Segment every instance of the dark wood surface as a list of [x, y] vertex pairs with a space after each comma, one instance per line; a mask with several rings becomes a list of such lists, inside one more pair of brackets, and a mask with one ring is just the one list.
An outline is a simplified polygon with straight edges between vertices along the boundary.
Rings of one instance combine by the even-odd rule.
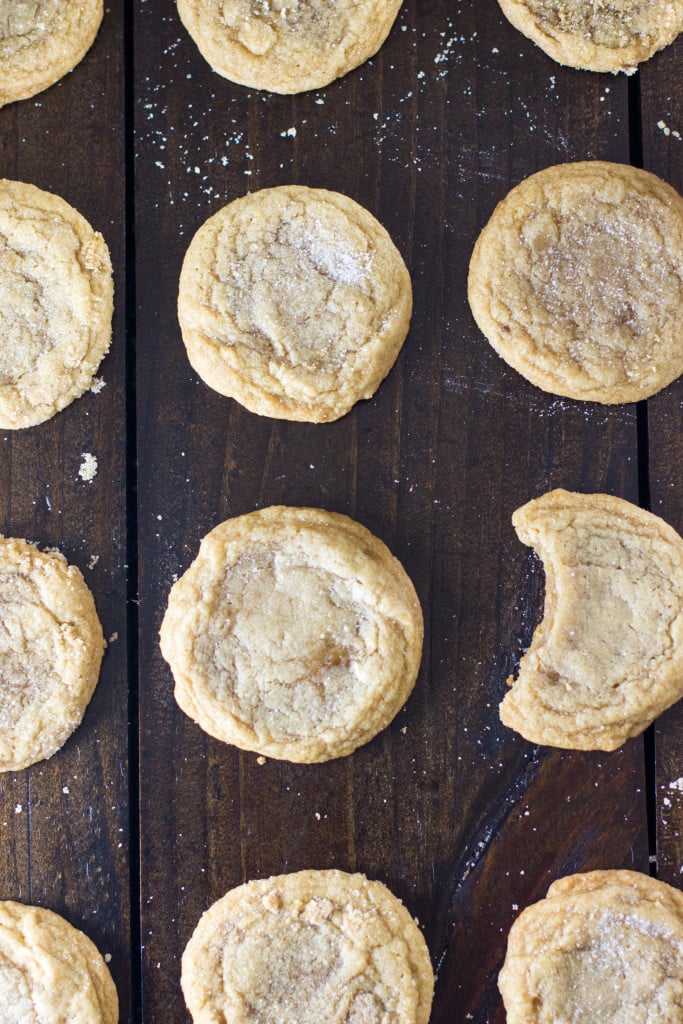
[[[92, 585], [110, 645], [98, 691], [81, 729], [50, 762], [0, 779], [0, 824], [7, 837], [0, 896], [36, 901], [64, 913], [109, 953], [122, 1001], [121, 1024], [187, 1024], [178, 978], [180, 955], [201, 913], [227, 889], [248, 879], [309, 867], [360, 870], [385, 882], [420, 920], [438, 973], [432, 1024], [503, 1023], [496, 982], [510, 923], [560, 875], [596, 867], [632, 866], [681, 884], [683, 793], [670, 785], [682, 776], [683, 710], [673, 708], [648, 734], [612, 754], [569, 753], [534, 747], [500, 725], [496, 706], [542, 612], [543, 572], [534, 555], [517, 541], [509, 519], [516, 506], [552, 487], [605, 491], [642, 503], [681, 529], [681, 383], [639, 408], [585, 405], [543, 394], [502, 363], [480, 335], [466, 305], [466, 275], [472, 245], [498, 200], [523, 177], [553, 163], [592, 157], [643, 164], [683, 190], [683, 110], [680, 92], [683, 40], [655, 58], [633, 80], [560, 68], [507, 24], [494, 0], [408, 0], [378, 57], [321, 92], [286, 98], [249, 92], [212, 74], [181, 26], [172, 0], [112, 4], [94, 49], [73, 75], [35, 100], [0, 110], [0, 173], [59, 191], [102, 230], [114, 254], [117, 284], [116, 340], [101, 370], [108, 386], [98, 395], [87, 395], [47, 425], [2, 437], [3, 531], [58, 545]], [[426, 617], [425, 657], [415, 691], [392, 725], [353, 756], [323, 765], [301, 766], [257, 758], [210, 739], [178, 710], [157, 640], [169, 588], [195, 557], [201, 536], [225, 518], [278, 502], [322, 507], [351, 515], [385, 540], [416, 584]], [[206, 217], [246, 191], [292, 182], [337, 189], [364, 204], [387, 227], [411, 269], [416, 304], [411, 331], [396, 366], [375, 395], [337, 423], [316, 426], [260, 419], [206, 388], [187, 363], [176, 319], [177, 280], [185, 248]], [[138, 651], [133, 648], [127, 689], [126, 526], [139, 590]], [[83, 450], [98, 455], [99, 473], [91, 485], [76, 478]], [[135, 55], [124, 79], [124, 26]], [[126, 386], [125, 312], [131, 357]], [[125, 155], [135, 156], [134, 173], [126, 174]]]

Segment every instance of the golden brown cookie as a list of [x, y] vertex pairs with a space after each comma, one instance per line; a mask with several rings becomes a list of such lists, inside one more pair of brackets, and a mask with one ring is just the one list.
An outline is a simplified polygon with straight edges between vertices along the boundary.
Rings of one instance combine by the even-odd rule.
[[319, 762], [348, 754], [371, 739], [390, 722], [408, 698], [419, 670], [423, 631], [422, 616], [415, 590], [401, 565], [375, 536], [348, 517], [314, 509], [274, 506], [224, 522], [203, 538], [197, 559], [173, 587], [161, 629], [161, 649], [174, 674], [176, 701], [208, 734], [246, 750], [295, 762]]
[[14, 101], [30, 97], [54, 84], [78, 64], [92, 45], [103, 17], [103, 0], [0, 0], [0, 106]]
[[428, 1024], [434, 981], [429, 955], [423, 936], [407, 909], [384, 885], [359, 874], [310, 870], [251, 882], [230, 891], [203, 915], [183, 954], [181, 985], [194, 1024], [254, 1024], [276, 1021], [280, 1024]]
[[644, 874], [626, 870], [606, 870], [568, 876], [552, 884], [545, 899], [527, 908], [514, 923], [509, 936], [507, 954], [498, 982], [507, 1013], [507, 1024], [667, 1024], [683, 1024], [683, 893]]
[[544, 616], [520, 665], [519, 675], [499, 708], [502, 721], [532, 742], [571, 749], [612, 750], [642, 731], [663, 711], [683, 696], [683, 539], [660, 518], [618, 498], [600, 494], [583, 495], [555, 489], [515, 511], [512, 522], [522, 543], [532, 546], [543, 561], [546, 577]]
[[51, 756], [60, 748], [80, 723], [97, 682], [104, 648], [103, 634], [92, 596], [78, 568], [68, 565], [61, 553], [43, 553], [24, 540], [0, 538], [0, 741], [0, 771], [18, 770]]
[[93, 230], [85, 219], [61, 198], [27, 184], [0, 179], [0, 429], [24, 428], [45, 421], [85, 392], [110, 344], [113, 301], [113, 285], [110, 255], [102, 236]]
[[600, 72], [625, 72], [632, 75], [639, 64], [670, 43], [683, 31], [683, 4], [678, 0], [498, 0], [503, 12], [512, 24], [559, 64]]
[[254, 413], [291, 420], [323, 422], [341, 418], [359, 399], [371, 397], [392, 366], [407, 334], [412, 308], [412, 292], [409, 274], [389, 235], [368, 211], [339, 193], [293, 185], [259, 191], [232, 202], [207, 221], [196, 234], [186, 254], [180, 280], [178, 310], [184, 343], [192, 366], [212, 389], [234, 398]]
[[2, 1019], [5, 1024], [117, 1024], [119, 1018], [117, 992], [104, 960], [91, 940], [61, 917], [46, 909], [6, 901], [0, 903], [0, 993], [2, 997]]
[[656, 176], [629, 166], [596, 161], [553, 166], [524, 180], [499, 204], [477, 241], [470, 264], [468, 297], [478, 325], [498, 354], [532, 383], [550, 393], [609, 404], [640, 401], [660, 390], [683, 373], [683, 270], [683, 198]]
[[178, 0], [178, 12], [185, 26], [204, 58], [217, 73], [236, 83], [277, 93], [290, 94], [321, 88], [363, 63], [377, 52], [389, 33], [401, 5], [401, 0], [338, 0], [334, 3], [316, 0]]

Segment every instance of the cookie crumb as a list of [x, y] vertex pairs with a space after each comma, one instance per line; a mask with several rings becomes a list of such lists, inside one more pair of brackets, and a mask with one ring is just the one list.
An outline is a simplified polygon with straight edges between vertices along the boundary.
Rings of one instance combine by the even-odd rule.
[[84, 451], [81, 456], [83, 460], [79, 468], [78, 475], [85, 482], [92, 482], [97, 474], [98, 470], [98, 462], [96, 457], [92, 454]]
[[68, 795], [70, 794], [70, 790], [68, 786], [66, 786], [66, 785], [62, 787], [62, 793], [66, 795]]
[[257, 760], [257, 764], [262, 765], [266, 764], [266, 759], [264, 756], [260, 756], [255, 760]]
[[295, 126], [293, 126], [288, 129], [280, 133], [280, 136], [284, 138], [289, 137], [296, 137], [297, 133], [297, 130]]
[[96, 566], [99, 561], [100, 555], [92, 555], [88, 563], [88, 569], [92, 569]]
[[99, 394], [106, 386], [106, 381], [102, 378], [94, 377], [89, 390], [95, 394]]

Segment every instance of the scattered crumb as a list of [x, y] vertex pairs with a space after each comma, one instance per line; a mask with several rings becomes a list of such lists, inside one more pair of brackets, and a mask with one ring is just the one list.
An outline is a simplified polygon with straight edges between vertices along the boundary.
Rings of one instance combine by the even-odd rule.
[[110, 644], [115, 642], [118, 640], [119, 636], [118, 632], [116, 631], [112, 633], [107, 642]]
[[112, 958], [112, 954], [108, 952], [104, 954], [104, 961], [108, 964], [111, 962]]
[[91, 556], [88, 565], [88, 569], [92, 569], [96, 566], [99, 561], [100, 556], [95, 554]]
[[21, 803], [17, 803], [15, 807], [15, 814], [20, 814], [23, 810], [23, 806]]
[[289, 137], [295, 137], [297, 134], [297, 128], [293, 126], [288, 129], [280, 133], [280, 136], [284, 138]]
[[89, 390], [95, 394], [99, 394], [103, 389], [106, 385], [105, 379], [95, 377], [93, 380]]
[[98, 468], [97, 458], [92, 454], [84, 451], [81, 456], [83, 460], [78, 472], [79, 477], [85, 482], [92, 482], [97, 474]]
[[407, 733], [407, 726], [403, 726], [402, 728], [401, 726], [400, 732], [404, 735], [408, 734]]
[[319, 812], [315, 812], [315, 817], [317, 821], [319, 821], [321, 820], [321, 816]]
[[266, 764], [266, 759], [265, 757], [261, 755], [261, 756], [257, 757], [257, 764], [262, 765]]
[[70, 793], [69, 787], [67, 786], [63, 786], [62, 789], [62, 793], [66, 795], [69, 795]]
[[682, 137], [680, 131], [671, 129], [662, 119], [657, 122], [657, 128], [667, 137], [671, 136], [677, 139], [681, 140]]

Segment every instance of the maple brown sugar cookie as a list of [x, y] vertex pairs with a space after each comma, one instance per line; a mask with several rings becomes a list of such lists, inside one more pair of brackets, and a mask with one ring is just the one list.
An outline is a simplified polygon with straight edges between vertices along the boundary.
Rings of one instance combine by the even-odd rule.
[[626, 165], [594, 161], [552, 166], [524, 180], [498, 205], [476, 243], [470, 263], [468, 297], [477, 324], [499, 355], [536, 386], [557, 395], [609, 404], [635, 402], [655, 394], [683, 373], [683, 336], [679, 328], [683, 313], [683, 197], [656, 176]]
[[0, 743], [0, 771], [18, 770], [51, 756], [61, 747], [80, 723], [97, 682], [105, 644], [92, 596], [77, 568], [69, 565], [60, 553], [44, 553], [22, 539], [0, 538]]
[[203, 539], [197, 559], [172, 588], [161, 630], [161, 651], [173, 671], [176, 699], [182, 710], [212, 736], [243, 749], [286, 760], [309, 763], [344, 756], [371, 739], [393, 719], [412, 691], [420, 664], [423, 630], [421, 609], [413, 586], [402, 567], [378, 538], [347, 517], [315, 509], [276, 506], [223, 522]]
[[194, 1024], [255, 1024], [276, 1021], [280, 1024], [428, 1024], [434, 981], [429, 955], [423, 936], [407, 909], [384, 885], [359, 874], [310, 870], [251, 882], [230, 891], [203, 915], [183, 954], [181, 985]]
[[185, 257], [180, 278], [178, 312], [183, 339], [191, 365], [209, 386], [258, 414], [297, 421], [325, 422], [341, 418], [358, 400], [371, 397], [393, 365], [407, 334], [412, 308], [412, 287], [406, 266], [386, 231], [369, 212], [347, 197], [334, 192], [293, 185], [263, 190], [235, 200], [208, 220], [195, 235]]
[[387, 37], [400, 8], [402, 0], [341, 0], [331, 3], [320, 0], [177, 0], [180, 17], [203, 57], [218, 74], [238, 84], [277, 93], [290, 94], [321, 88], [363, 63], [375, 54]]
[[113, 286], [111, 262], [105, 241], [73, 207], [57, 196], [22, 182], [0, 180], [0, 429], [26, 428], [46, 421], [90, 388], [95, 373], [110, 344], [113, 303]]
[[499, 0], [500, 7], [510, 22], [554, 60], [563, 65], [600, 72], [634, 72], [639, 64], [670, 43], [683, 31], [683, 4], [677, 0], [543, 0]]
[[54, 84], [78, 64], [92, 45], [103, 17], [103, 0], [19, 0], [0, 0], [0, 106], [30, 97]]
[[505, 1005], [507, 1024], [569, 1024], [589, 1022], [604, 1024], [683, 1024], [683, 894], [672, 887], [643, 874], [627, 870], [606, 870], [568, 876], [552, 883], [545, 898], [522, 912], [511, 929], [505, 961], [498, 983]]
[[45, 909], [9, 901], [0, 902], [0, 992], [2, 996], [2, 1020], [7, 1024], [115, 1024], [119, 1021], [117, 992], [104, 959], [90, 939], [57, 914]]
[[660, 518], [621, 499], [601, 494], [583, 495], [556, 489], [528, 503], [513, 513], [513, 524], [521, 541], [533, 547], [543, 561], [546, 577], [544, 615], [521, 662], [517, 680], [507, 680], [511, 687], [500, 707], [501, 720], [531, 742], [571, 749], [612, 750], [643, 731], [659, 714], [683, 696], [683, 539]]

